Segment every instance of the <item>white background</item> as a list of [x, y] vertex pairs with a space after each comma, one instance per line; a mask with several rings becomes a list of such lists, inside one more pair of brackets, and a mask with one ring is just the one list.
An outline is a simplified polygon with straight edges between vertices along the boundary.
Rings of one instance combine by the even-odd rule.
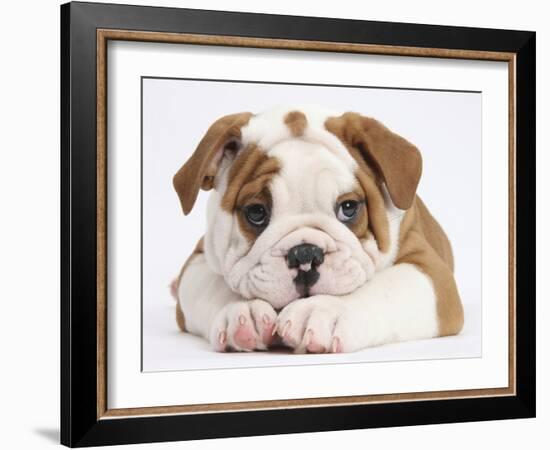
[[[164, 79], [144, 79], [143, 84], [143, 365], [144, 371], [177, 370], [192, 368], [311, 364], [362, 361], [472, 357], [481, 357], [481, 120], [482, 95], [478, 93], [288, 85], [284, 84], [241, 83]], [[205, 212], [208, 193], [202, 192], [191, 214], [184, 217], [171, 181], [176, 171], [190, 156], [207, 128], [220, 116], [242, 111], [259, 112], [271, 106], [290, 104], [317, 104], [334, 109], [356, 111], [377, 119], [421, 148], [424, 169], [418, 193], [446, 232], [453, 246], [455, 265], [455, 275], [465, 310], [465, 327], [460, 336], [390, 345], [353, 354], [333, 355], [287, 355], [261, 352], [252, 354], [222, 354], [213, 352], [205, 340], [180, 333], [175, 321], [174, 301], [166, 285], [178, 274], [181, 266], [205, 232]], [[117, 163], [115, 167], [129, 167], [123, 163]], [[499, 72], [506, 69], [506, 63], [502, 63]], [[308, 58], [308, 65], [315, 63]]]
[[[3, 208], [0, 238], [2, 284], [1, 297], [6, 307], [0, 318], [0, 334], [2, 345], [1, 399], [2, 432], [0, 443], [7, 448], [41, 448], [55, 445], [58, 439], [59, 319], [59, 239], [59, 113], [59, 3], [55, 1], [14, 2], [4, 6], [3, 15], [6, 19], [2, 29], [3, 69], [0, 73], [2, 100], [2, 147], [0, 167], [0, 198]], [[538, 160], [538, 230], [546, 230], [550, 224], [550, 216], [542, 209], [546, 202], [541, 194], [550, 190], [550, 182], [545, 174], [549, 156], [541, 150], [550, 144], [547, 128], [542, 126], [548, 119], [549, 87], [543, 82], [550, 76], [547, 55], [550, 50], [550, 36], [542, 1], [499, 2], [497, 15], [493, 2], [466, 1], [451, 5], [439, 2], [418, 1], [413, 3], [404, 1], [379, 2], [366, 4], [349, 0], [311, 3], [282, 0], [261, 3], [241, 0], [230, 2], [205, 0], [201, 1], [163, 1], [156, 4], [236, 10], [440, 24], [537, 30], [537, 79], [543, 81], [537, 86]], [[460, 449], [487, 445], [501, 449], [516, 449], [530, 440], [544, 442], [550, 425], [549, 386], [542, 381], [538, 386], [538, 419], [325, 433], [198, 442], [143, 445], [135, 448], [213, 448], [239, 449], [320, 446], [324, 448], [347, 445], [352, 448], [378, 447], [399, 448], [413, 443], [428, 448]], [[538, 380], [547, 380], [549, 373], [549, 353], [544, 343], [550, 342], [550, 330], [544, 326], [549, 314], [547, 299], [550, 294], [547, 284], [539, 283], [538, 292]], [[542, 280], [550, 268], [543, 258], [549, 247], [548, 234], [543, 232], [538, 235], [538, 279]]]
[[[507, 204], [508, 170], [506, 157], [508, 145], [508, 77], [505, 64], [496, 62], [443, 60], [367, 55], [349, 55], [308, 52], [297, 56], [295, 52], [156, 44], [150, 43], [114, 42], [108, 48], [109, 122], [109, 209], [108, 214], [109, 264], [107, 306], [109, 312], [108, 337], [108, 407], [115, 408], [293, 398], [374, 394], [378, 393], [498, 387], [508, 385], [508, 334], [507, 283]], [[434, 359], [434, 352], [451, 354], [450, 347], [461, 348], [469, 332], [462, 336], [404, 343], [399, 346], [407, 356], [429, 360], [346, 364], [341, 361], [367, 359], [363, 353], [331, 355], [252, 355], [212, 354], [210, 360], [226, 358], [233, 364], [251, 366], [250, 360], [270, 359], [277, 367], [232, 370], [140, 372], [140, 312], [139, 308], [140, 250], [140, 129], [140, 76], [153, 71], [153, 75], [233, 79], [245, 76], [261, 80], [446, 89], [455, 88], [483, 91], [482, 127], [482, 195], [484, 203], [482, 245], [483, 297], [482, 358], [456, 358]], [[422, 147], [433, 145], [435, 136], [438, 141], [429, 153], [444, 155], [471, 150], [453, 150], [448, 141], [464, 130], [448, 130], [447, 136], [427, 131], [418, 118], [406, 120], [406, 115], [420, 115], [420, 107], [405, 115], [387, 105], [374, 113], [398, 132], [409, 136]], [[434, 182], [452, 188], [452, 198], [458, 192], [454, 187], [465, 182], [458, 170], [455, 179]], [[313, 364], [295, 365], [298, 359], [339, 362], [324, 366], [322, 371]], [[426, 174], [437, 178], [437, 170], [447, 165], [440, 161], [429, 170], [431, 157], [427, 157]], [[389, 346], [363, 350], [374, 359], [379, 359], [372, 353], [389, 353]], [[411, 355], [410, 346], [430, 348], [431, 354]], [[189, 353], [181, 356], [196, 361], [201, 352]], [[189, 349], [182, 345], [173, 352], [183, 353]], [[430, 200], [436, 206], [441, 199], [434, 195]], [[162, 124], [165, 129], [179, 114]], [[395, 377], [396, 373], [407, 373], [406, 379]], [[476, 147], [474, 143], [464, 140], [462, 145]], [[350, 105], [341, 94], [343, 108]], [[153, 178], [160, 182], [163, 177], [157, 172]], [[333, 379], [345, 379], [347, 383], [334, 383]], [[170, 252], [178, 249], [175, 239]], [[359, 110], [368, 106], [354, 103]], [[474, 188], [474, 197], [478, 197], [480, 191]], [[450, 204], [445, 213], [453, 212]], [[449, 222], [458, 222], [451, 215]], [[226, 100], [220, 106], [232, 103]], [[253, 373], [254, 382], [248, 382]]]
[[[343, 55], [311, 52], [299, 55], [290, 51], [261, 51], [253, 49], [203, 48], [145, 43], [115, 42], [108, 49], [110, 95], [108, 105], [109, 127], [108, 177], [109, 193], [108, 367], [108, 408], [295, 398], [507, 386], [508, 381], [507, 320], [507, 188], [508, 184], [507, 149], [507, 117], [508, 78], [505, 64], [496, 62], [441, 60], [365, 55]], [[390, 346], [350, 354], [322, 355], [212, 354], [208, 367], [219, 367], [222, 357], [230, 360], [222, 365], [265, 365], [265, 358], [278, 367], [232, 370], [140, 372], [139, 250], [141, 217], [138, 193], [140, 189], [140, 76], [151, 71], [156, 75], [202, 78], [216, 76], [225, 79], [238, 79], [244, 76], [264, 80], [448, 89], [457, 88], [483, 91], [482, 194], [486, 207], [483, 211], [483, 353], [482, 358], [456, 358], [472, 334], [466, 328], [464, 336], [399, 344], [401, 355], [390, 355]], [[407, 136], [427, 150], [426, 166], [428, 202], [453, 225], [464, 223], [453, 215], [454, 201], [459, 209], [470, 209], [454, 196], [461, 193], [454, 187], [468, 181], [475, 185], [475, 161], [479, 161], [478, 144], [453, 135], [469, 135], [479, 123], [479, 111], [472, 112], [467, 120], [461, 116], [458, 106], [446, 100], [448, 112], [427, 97], [409, 96], [409, 106], [401, 106], [395, 95], [386, 94], [383, 106], [373, 100], [382, 95], [379, 91], [362, 100], [353, 99], [353, 109], [368, 109], [397, 132]], [[463, 156], [467, 165], [471, 158], [474, 172], [454, 162], [454, 174], [440, 158]], [[181, 344], [173, 350], [186, 362], [198, 357]], [[472, 218], [471, 229], [466, 228], [467, 233], [476, 234], [475, 213], [464, 211], [465, 218]], [[431, 109], [438, 109], [440, 117], [426, 117], [429, 127], [419, 117]], [[341, 364], [369, 359], [390, 359], [376, 364]], [[349, 93], [337, 95], [342, 108], [350, 107]], [[471, 190], [461, 192], [466, 197], [479, 197], [479, 188], [470, 185]], [[450, 188], [445, 195], [433, 195], [444, 188], [429, 188], [430, 182]], [[155, 182], [163, 179], [148, 159], [146, 173], [153, 169]], [[170, 124], [183, 114], [174, 112], [172, 119], [161, 124], [167, 134]], [[171, 249], [159, 252], [158, 260], [179, 247], [175, 237]], [[322, 370], [312, 365], [321, 360], [338, 364], [325, 365]], [[448, 128], [452, 111], [458, 129]], [[231, 100], [225, 99], [217, 108], [231, 106]], [[459, 240], [460, 253], [469, 246]], [[433, 359], [443, 353], [455, 358]], [[437, 171], [443, 168], [446, 176], [439, 179]], [[333, 104], [336, 100], [331, 95], [323, 98]], [[155, 155], [165, 150], [161, 146], [154, 149]], [[450, 140], [465, 148], [454, 149]], [[429, 361], [405, 361], [412, 357]], [[345, 379], [347, 383], [334, 383], [334, 379]], [[168, 225], [163, 224], [163, 234], [168, 234]], [[396, 377], [397, 372], [407, 373], [407, 377]], [[165, 221], [172, 224], [176, 222], [175, 216]], [[146, 257], [146, 272], [152, 261]], [[224, 65], [215, 63], [223, 56]], [[179, 103], [175, 94], [170, 102]], [[449, 205], [437, 206], [444, 199]], [[298, 360], [308, 359], [309, 366]], [[206, 365], [203, 351], [201, 365]], [[253, 374], [255, 382], [247, 382]]]

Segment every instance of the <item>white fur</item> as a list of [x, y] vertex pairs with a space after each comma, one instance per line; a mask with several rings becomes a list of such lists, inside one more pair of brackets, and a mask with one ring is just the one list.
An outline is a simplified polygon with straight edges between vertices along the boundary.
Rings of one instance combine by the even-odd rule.
[[[178, 287], [178, 298], [185, 320], [185, 327], [188, 332], [202, 336], [209, 340], [214, 348], [219, 351], [223, 351], [227, 347], [240, 351], [265, 350], [277, 315], [272, 306], [263, 300], [245, 301], [238, 295], [231, 291], [221, 276], [213, 274], [209, 268], [204, 255], [200, 254], [194, 256], [187, 268]], [[249, 347], [245, 347], [236, 337], [238, 330], [248, 332], [254, 342]], [[219, 341], [222, 334], [226, 337], [223, 342]]]
[[[308, 345], [304, 332], [309, 327], [317, 340], [314, 351], [329, 350], [335, 336], [341, 341], [339, 350], [348, 351], [392, 341], [435, 336], [437, 332], [437, 319], [435, 311], [435, 296], [430, 280], [413, 266], [402, 264], [393, 266], [398, 250], [399, 231], [404, 212], [394, 206], [386, 190], [384, 195], [389, 224], [390, 248], [386, 253], [380, 252], [374, 237], [362, 242], [335, 215], [335, 204], [338, 197], [353, 190], [357, 182], [354, 174], [357, 164], [342, 142], [324, 127], [326, 118], [340, 114], [313, 108], [277, 108], [254, 116], [242, 130], [243, 146], [253, 143], [280, 163], [281, 169], [269, 186], [273, 202], [270, 223], [251, 245], [241, 232], [236, 214], [227, 213], [220, 206], [232, 161], [223, 157], [208, 204], [204, 254], [195, 257], [184, 273], [178, 292], [188, 331], [209, 339], [215, 349], [222, 350], [228, 346], [237, 350], [264, 349], [268, 342], [265, 332], [275, 325], [276, 310], [281, 309], [279, 327], [290, 321], [290, 335], [285, 337], [286, 343], [302, 352]], [[312, 297], [297, 300], [299, 294], [293, 281], [298, 269], [288, 269], [286, 255], [289, 249], [301, 243], [315, 244], [325, 252], [325, 260], [318, 268], [320, 279], [309, 289]], [[307, 115], [307, 126], [302, 137], [293, 137], [284, 122], [285, 115], [295, 109]], [[243, 334], [249, 337], [248, 341], [242, 339]]]
[[300, 297], [293, 281], [298, 271], [288, 268], [285, 256], [290, 248], [301, 243], [308, 243], [316, 245], [325, 251], [325, 262], [319, 267], [320, 279], [310, 290], [311, 294], [321, 293], [339, 295], [351, 292], [374, 275], [374, 262], [365, 251], [354, 234], [336, 218], [334, 209], [336, 200], [340, 195], [352, 191], [357, 182], [350, 162], [319, 144], [295, 138], [280, 140], [267, 150], [268, 155], [280, 161], [281, 170], [273, 179], [270, 186], [273, 203], [270, 224], [256, 240], [250, 249], [246, 240], [237, 234], [238, 226], [233, 217], [233, 224], [220, 231], [214, 238], [218, 241], [230, 228], [233, 234], [230, 247], [218, 254], [223, 260], [222, 271], [229, 286], [245, 298], [264, 298], [278, 309]]
[[348, 352], [385, 343], [438, 336], [438, 324], [435, 293], [430, 279], [412, 264], [397, 264], [378, 273], [374, 278], [352, 293], [341, 297], [321, 295], [298, 300], [288, 305], [278, 316], [278, 329], [282, 334], [286, 331], [284, 341], [298, 352], [305, 351], [310, 340], [327, 351], [333, 351], [334, 340], [341, 345], [338, 351]]
[[276, 107], [263, 112], [252, 117], [247, 125], [242, 128], [241, 133], [244, 146], [254, 142], [262, 149], [267, 150], [272, 148], [279, 143], [292, 138], [291, 132], [284, 122], [285, 116], [292, 111], [299, 111], [305, 114], [307, 118], [307, 125], [302, 138], [309, 142], [322, 145], [342, 160], [353, 170], [356, 166], [356, 162], [339, 139], [325, 128], [325, 121], [330, 117], [335, 117], [342, 114], [338, 111], [331, 111], [321, 107], [310, 105], [312, 106], [282, 107]]
[[200, 254], [193, 257], [191, 263], [187, 267], [178, 287], [178, 296], [185, 319], [185, 327], [190, 333], [208, 337], [210, 332], [210, 328], [216, 315], [222, 307], [229, 303], [241, 300], [240, 296], [228, 289], [223, 277], [213, 274], [203, 255]]
[[398, 253], [399, 247], [399, 234], [402, 221], [406, 212], [406, 211], [398, 208], [394, 205], [389, 195], [387, 188], [384, 186], [383, 192], [389, 228], [390, 246], [387, 252], [381, 252], [378, 248], [376, 241], [372, 236], [363, 243], [363, 247], [366, 253], [373, 259], [377, 271], [381, 270], [393, 264]]

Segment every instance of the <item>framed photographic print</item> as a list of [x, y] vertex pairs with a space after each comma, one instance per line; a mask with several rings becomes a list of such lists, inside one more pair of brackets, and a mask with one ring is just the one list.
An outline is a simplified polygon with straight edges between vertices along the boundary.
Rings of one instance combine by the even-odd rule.
[[71, 2], [61, 7], [61, 198], [62, 204], [61, 441], [69, 447], [530, 417], [535, 413], [535, 33], [531, 32]]

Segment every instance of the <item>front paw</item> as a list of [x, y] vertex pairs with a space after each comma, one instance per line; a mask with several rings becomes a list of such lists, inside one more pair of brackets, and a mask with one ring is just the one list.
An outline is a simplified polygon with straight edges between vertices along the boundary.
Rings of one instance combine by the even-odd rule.
[[276, 330], [285, 345], [293, 349], [297, 353], [340, 353], [348, 350], [346, 341], [349, 337], [344, 335], [345, 328], [342, 323], [344, 310], [341, 299], [334, 297], [320, 295], [294, 301], [285, 307], [279, 315], [276, 324]]
[[217, 315], [211, 327], [210, 334], [210, 342], [216, 351], [225, 351], [229, 350], [238, 351], [243, 351], [266, 350], [274, 339], [274, 327], [277, 314], [271, 305], [263, 300], [245, 300], [227, 304]]

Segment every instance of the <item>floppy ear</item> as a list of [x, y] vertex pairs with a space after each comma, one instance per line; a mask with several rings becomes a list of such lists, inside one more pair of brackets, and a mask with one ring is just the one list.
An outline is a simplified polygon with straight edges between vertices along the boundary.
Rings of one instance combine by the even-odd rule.
[[243, 112], [222, 117], [212, 124], [198, 145], [194, 153], [180, 169], [173, 178], [173, 185], [179, 197], [184, 214], [188, 214], [192, 209], [198, 195], [199, 189], [210, 190], [214, 185], [214, 180], [225, 152], [237, 152], [241, 145], [241, 128], [247, 124], [252, 114], [248, 112]]
[[422, 159], [419, 150], [411, 143], [391, 131], [382, 124], [374, 119], [354, 113], [346, 113], [341, 116], [328, 119], [326, 125], [327, 129], [337, 135], [351, 146], [357, 149], [367, 164], [379, 172], [384, 180], [393, 203], [399, 208], [404, 210], [410, 208], [415, 197], [422, 170]]

